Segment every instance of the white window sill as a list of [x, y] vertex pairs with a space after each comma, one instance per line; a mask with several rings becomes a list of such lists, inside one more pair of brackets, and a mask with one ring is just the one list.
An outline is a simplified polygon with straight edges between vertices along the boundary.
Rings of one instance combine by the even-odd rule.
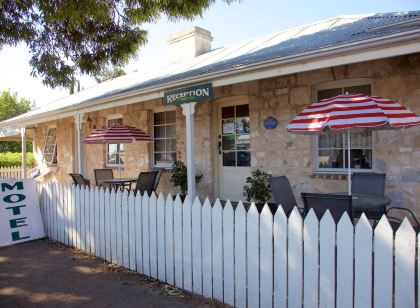
[[[337, 175], [346, 175], [348, 174], [348, 170], [330, 170], [326, 171], [322, 170], [314, 170], [313, 172], [314, 174], [318, 174]], [[350, 169], [351, 173], [356, 173], [371, 172], [375, 172], [375, 170], [373, 169]]]

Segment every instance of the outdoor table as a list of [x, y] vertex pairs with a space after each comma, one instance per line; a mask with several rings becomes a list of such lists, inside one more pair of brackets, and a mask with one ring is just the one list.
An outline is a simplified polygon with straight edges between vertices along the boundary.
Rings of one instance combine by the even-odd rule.
[[101, 184], [108, 184], [112, 185], [115, 189], [116, 190], [120, 187], [124, 188], [126, 185], [130, 185], [131, 187], [131, 184], [136, 182], [137, 180], [137, 178], [121, 178], [117, 179], [109, 179], [97, 181]]
[[[381, 195], [362, 193], [352, 193], [352, 202], [355, 212], [362, 212], [365, 210], [369, 211], [370, 210], [379, 210], [381, 214], [384, 214], [386, 206], [390, 205], [392, 201], [388, 197]], [[347, 195], [347, 192], [340, 192], [335, 194]]]

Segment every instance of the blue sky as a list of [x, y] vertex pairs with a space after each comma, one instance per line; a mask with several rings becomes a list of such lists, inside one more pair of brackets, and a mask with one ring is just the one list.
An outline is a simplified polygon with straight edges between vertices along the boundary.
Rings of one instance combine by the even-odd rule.
[[[199, 18], [191, 22], [183, 21], [172, 23], [163, 18], [155, 24], [146, 25], [145, 27], [149, 32], [149, 43], [139, 51], [138, 59], [130, 62], [126, 69], [127, 73], [136, 70], [148, 70], [165, 63], [168, 57], [167, 40], [169, 35], [188, 27], [196, 25], [211, 31], [214, 38], [212, 46], [214, 48], [266, 34], [336, 16], [345, 15], [393, 12], [420, 10], [419, 2], [414, 0], [370, 0], [366, 1], [356, 0], [350, 1], [340, 0], [322, 0], [314, 1], [305, 0], [284, 1], [244, 0], [227, 5], [220, 0], [203, 14], [203, 18]], [[0, 53], [0, 65], [2, 72], [0, 76], [0, 91], [9, 89], [21, 96], [29, 98], [39, 106], [54, 101], [69, 94], [67, 90], [52, 90], [42, 85], [40, 80], [30, 77], [29, 56], [25, 46], [19, 46], [14, 48], [4, 47]], [[89, 78], [82, 78], [82, 86], [87, 87], [94, 85], [94, 81]]]

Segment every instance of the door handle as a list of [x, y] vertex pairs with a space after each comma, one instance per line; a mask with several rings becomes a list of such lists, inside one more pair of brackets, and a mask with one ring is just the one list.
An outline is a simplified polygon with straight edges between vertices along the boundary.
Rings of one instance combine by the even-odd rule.
[[221, 148], [222, 144], [220, 140], [218, 143], [218, 147], [219, 155], [223, 154], [222, 153]]

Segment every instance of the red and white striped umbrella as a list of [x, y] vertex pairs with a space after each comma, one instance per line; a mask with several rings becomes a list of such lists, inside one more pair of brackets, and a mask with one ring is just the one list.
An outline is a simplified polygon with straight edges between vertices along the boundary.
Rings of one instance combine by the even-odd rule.
[[388, 99], [375, 96], [369, 96], [361, 94], [343, 94], [313, 103], [304, 110], [288, 124], [287, 129], [292, 132], [314, 133], [323, 131], [328, 129], [335, 130], [357, 128], [366, 128], [379, 129], [396, 128], [420, 124], [420, 117], [401, 105]]
[[135, 127], [117, 124], [106, 128], [97, 129], [92, 133], [83, 139], [84, 143], [98, 144], [99, 143], [129, 143], [135, 141], [153, 141], [152, 137], [147, 134], [141, 130]]
[[404, 127], [412, 126], [420, 124], [420, 117], [401, 105], [388, 99], [375, 96], [369, 96], [362, 94], [343, 94], [313, 103], [305, 109], [287, 125], [287, 130], [296, 133], [319, 133], [330, 130], [347, 130], [347, 147], [348, 153], [347, 157], [348, 179], [348, 191], [351, 195], [350, 139], [350, 130], [357, 129], [393, 129]]

